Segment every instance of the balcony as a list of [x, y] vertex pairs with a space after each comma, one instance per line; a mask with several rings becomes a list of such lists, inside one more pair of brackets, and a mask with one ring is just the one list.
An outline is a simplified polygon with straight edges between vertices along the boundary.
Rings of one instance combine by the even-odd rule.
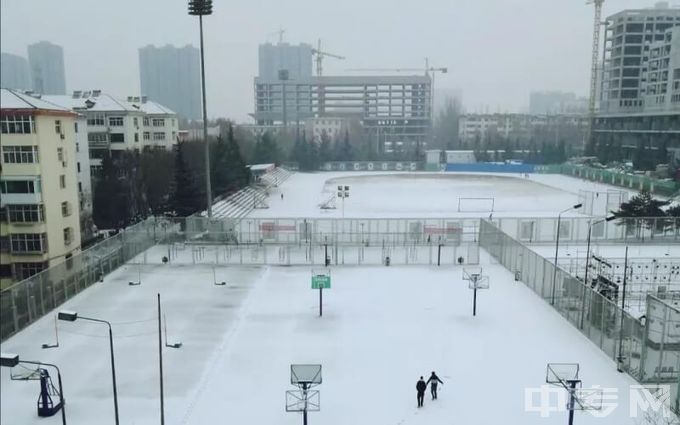
[[23, 193], [19, 194], [15, 193], [10, 193], [8, 194], [2, 194], [0, 203], [0, 207], [3, 207], [8, 204], [38, 204], [42, 203], [42, 197], [41, 193]]

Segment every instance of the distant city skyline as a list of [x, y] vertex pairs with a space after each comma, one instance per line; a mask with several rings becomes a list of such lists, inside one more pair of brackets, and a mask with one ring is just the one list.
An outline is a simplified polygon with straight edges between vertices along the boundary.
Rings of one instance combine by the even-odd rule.
[[45, 41], [27, 45], [28, 61], [30, 70], [32, 90], [38, 93], [50, 95], [62, 95], [66, 93], [65, 74], [65, 68], [63, 50], [61, 46]]
[[169, 108], [185, 118], [192, 120], [198, 120], [202, 118], [200, 75], [200, 53], [198, 48], [188, 45], [181, 47], [177, 47], [170, 45], [159, 47], [149, 45], [139, 49], [140, 94]]
[[[425, 7], [415, 5], [397, 8], [381, 0], [369, 3], [351, 0], [333, 12], [333, 19], [328, 19], [327, 10], [311, 0], [301, 0], [297, 8], [270, 0], [258, 2], [226, 6], [216, 3], [213, 15], [205, 19], [207, 98], [210, 117], [225, 116], [241, 121], [249, 121], [248, 112], [253, 110], [252, 79], [258, 72], [258, 44], [277, 41], [275, 30], [285, 27], [284, 42], [314, 44], [320, 37], [326, 50], [348, 57], [345, 61], [327, 60], [324, 64], [325, 75], [342, 75], [347, 68], [368, 68], [420, 67], [427, 56], [433, 66], [448, 66], [450, 73], [437, 77], [436, 88], [461, 90], [467, 110], [482, 109], [513, 111], [527, 110], [529, 92], [551, 90], [572, 92], [584, 97], [588, 93], [593, 7], [569, 0], [542, 1], [530, 0], [474, 2], [464, 1], [455, 3], [433, 0]], [[128, 0], [101, 4], [94, 10], [83, 0], [71, 0], [64, 11], [63, 5], [46, 0], [27, 2], [0, 0], [0, 47], [3, 52], [21, 55], [29, 42], [47, 40], [64, 47], [69, 89], [101, 89], [122, 96], [141, 91], [139, 82], [138, 49], [149, 44], [198, 45], [198, 25], [187, 15], [185, 3], [172, 3], [150, 0], [141, 3]], [[604, 4], [604, 16], [629, 8], [653, 7], [654, 1], [621, 0]], [[81, 32], [65, 30], [94, 24], [93, 37], [83, 37]], [[151, 25], [152, 20], [162, 20], [163, 25]], [[364, 11], [359, 17], [354, 12], [358, 8]], [[557, 16], [561, 19], [537, 18]], [[136, 13], [128, 13], [133, 6]]]

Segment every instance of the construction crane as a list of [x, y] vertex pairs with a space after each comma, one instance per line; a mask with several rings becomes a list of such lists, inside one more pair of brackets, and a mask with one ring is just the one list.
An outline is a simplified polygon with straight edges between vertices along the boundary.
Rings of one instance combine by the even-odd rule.
[[267, 35], [268, 38], [275, 35], [278, 35], [278, 42], [280, 45], [283, 41], [284, 35], [286, 31], [285, 29], [281, 28], [278, 31], [272, 32], [268, 34]]
[[326, 52], [321, 49], [321, 40], [319, 39], [317, 44], [317, 48], [312, 48], [312, 54], [316, 55], [316, 62], [317, 76], [322, 76], [323, 65], [322, 67], [323, 57], [330, 57], [335, 58], [343, 61], [346, 57]]
[[595, 8], [593, 31], [591, 66], [591, 68], [589, 102], [589, 115], [587, 137], [586, 141], [588, 144], [586, 148], [593, 148], [594, 141], [593, 138], [593, 126], [595, 115], [597, 88], [598, 61], [599, 57], [599, 51], [601, 27], [602, 24], [601, 19], [603, 4], [605, 0], [587, 0], [586, 4], [593, 4]]

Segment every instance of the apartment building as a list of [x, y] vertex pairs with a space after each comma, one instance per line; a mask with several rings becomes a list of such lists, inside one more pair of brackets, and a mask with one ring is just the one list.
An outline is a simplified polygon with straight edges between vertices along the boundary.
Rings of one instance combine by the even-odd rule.
[[62, 47], [46, 41], [42, 41], [37, 43], [32, 44], [27, 47], [32, 83], [32, 89], [40, 93], [54, 95], [62, 95], [66, 93], [64, 56]]
[[141, 150], [146, 148], [157, 149], [171, 149], [176, 142], [179, 130], [177, 114], [163, 105], [148, 100], [146, 96], [129, 96], [123, 100], [98, 90], [89, 91], [75, 91], [69, 96], [42, 96], [43, 99], [69, 109], [82, 115], [86, 118], [86, 131], [90, 157], [90, 165], [95, 172], [101, 165], [101, 159], [108, 155], [115, 156], [119, 152], [127, 150]]
[[46, 268], [68, 260], [80, 250], [80, 218], [76, 163], [76, 114], [67, 108], [9, 89], [0, 89], [0, 114], [1, 160], [2, 172], [0, 178], [0, 283], [3, 287], [14, 282], [30, 277]]

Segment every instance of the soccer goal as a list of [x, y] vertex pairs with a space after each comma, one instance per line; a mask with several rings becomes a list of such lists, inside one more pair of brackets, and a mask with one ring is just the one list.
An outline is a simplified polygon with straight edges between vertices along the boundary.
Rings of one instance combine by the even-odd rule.
[[495, 201], [494, 197], [473, 198], [465, 197], [459, 197], [458, 204], [458, 212], [494, 212]]

